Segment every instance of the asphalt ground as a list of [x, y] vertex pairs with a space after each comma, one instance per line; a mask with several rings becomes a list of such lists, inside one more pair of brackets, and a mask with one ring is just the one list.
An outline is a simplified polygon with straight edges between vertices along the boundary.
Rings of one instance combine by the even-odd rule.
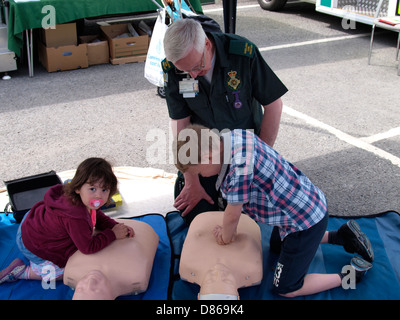
[[[342, 19], [316, 12], [313, 4], [298, 2], [288, 3], [282, 12], [263, 11], [255, 0], [245, 1], [238, 0], [236, 33], [247, 37], [257, 45], [268, 63], [289, 89], [283, 100], [285, 105], [278, 138], [274, 147], [286, 158], [309, 176], [311, 180], [323, 190], [327, 196], [330, 214], [343, 216], [370, 215], [389, 210], [399, 211], [400, 151], [400, 78], [397, 74], [397, 64], [395, 60], [396, 34], [381, 30], [377, 31], [371, 66], [367, 63], [371, 27], [357, 23], [354, 29], [343, 29]], [[58, 172], [73, 169], [87, 157], [96, 156], [105, 157], [115, 166], [153, 167], [176, 173], [168, 151], [170, 147], [169, 120], [165, 100], [156, 95], [156, 88], [143, 77], [145, 63], [134, 63], [122, 65], [100, 65], [78, 70], [49, 73], [35, 61], [34, 77], [29, 79], [26, 65], [20, 65], [18, 70], [10, 73], [12, 80], [0, 81], [0, 187], [4, 181], [53, 170]], [[203, 6], [205, 13], [223, 25], [223, 18], [221, 0], [215, 4]]]

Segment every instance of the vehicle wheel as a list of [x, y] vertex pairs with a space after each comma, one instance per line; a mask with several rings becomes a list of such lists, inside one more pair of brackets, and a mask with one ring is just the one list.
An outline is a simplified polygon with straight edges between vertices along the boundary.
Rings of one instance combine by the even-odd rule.
[[160, 97], [165, 98], [166, 96], [165, 91], [165, 87], [157, 87], [157, 93]]
[[274, 11], [278, 11], [282, 9], [285, 5], [287, 1], [288, 0], [258, 0], [258, 2], [262, 9], [267, 10]]

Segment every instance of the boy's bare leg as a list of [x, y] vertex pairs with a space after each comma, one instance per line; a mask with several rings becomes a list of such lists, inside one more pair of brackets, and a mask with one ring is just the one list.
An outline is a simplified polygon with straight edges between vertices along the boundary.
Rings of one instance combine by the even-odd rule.
[[329, 231], [326, 231], [321, 241], [321, 243], [328, 243]]
[[341, 277], [337, 274], [307, 274], [304, 279], [303, 286], [299, 290], [286, 294], [282, 294], [282, 296], [290, 298], [294, 297], [301, 296], [309, 295], [321, 292], [334, 288], [341, 286], [342, 282]]

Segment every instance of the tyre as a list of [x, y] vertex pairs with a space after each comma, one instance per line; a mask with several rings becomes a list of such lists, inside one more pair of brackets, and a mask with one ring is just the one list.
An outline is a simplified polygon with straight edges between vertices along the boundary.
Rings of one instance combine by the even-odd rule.
[[160, 97], [165, 98], [166, 96], [165, 92], [165, 88], [163, 87], [157, 87], [157, 93]]
[[288, 0], [258, 0], [258, 2], [262, 9], [267, 10], [274, 11], [278, 11], [282, 9], [285, 5], [287, 1]]

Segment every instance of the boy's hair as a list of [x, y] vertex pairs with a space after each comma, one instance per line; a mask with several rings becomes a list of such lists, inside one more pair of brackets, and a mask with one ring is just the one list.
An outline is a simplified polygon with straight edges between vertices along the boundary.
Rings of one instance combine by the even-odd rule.
[[75, 205], [82, 203], [81, 200], [80, 195], [75, 192], [79, 189], [86, 183], [93, 184], [97, 182], [101, 184], [103, 188], [109, 189], [110, 191], [109, 197], [106, 204], [109, 204], [111, 198], [117, 191], [118, 181], [112, 169], [111, 164], [104, 159], [100, 158], [88, 158], [79, 165], [73, 178], [70, 182], [64, 185], [64, 191], [65, 195], [69, 198], [71, 202]]
[[217, 147], [219, 151], [220, 145], [219, 146], [220, 136], [217, 130], [212, 130], [204, 126], [196, 124], [191, 124], [179, 132], [173, 143], [173, 152], [175, 160], [174, 162], [177, 169], [183, 173], [187, 171], [190, 166], [196, 165], [202, 163], [202, 157], [211, 153]]

